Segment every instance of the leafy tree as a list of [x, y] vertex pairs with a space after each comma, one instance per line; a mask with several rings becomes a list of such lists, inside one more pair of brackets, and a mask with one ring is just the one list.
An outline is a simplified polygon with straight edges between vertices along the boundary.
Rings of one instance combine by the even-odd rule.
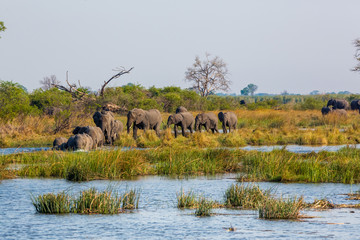
[[0, 81], [0, 118], [6, 121], [11, 120], [20, 115], [27, 115], [31, 113], [35, 113], [37, 110], [30, 106], [30, 101], [29, 96], [25, 88], [20, 84], [7, 81]]
[[205, 60], [201, 61], [199, 57], [200, 56], [196, 56], [194, 65], [190, 66], [185, 73], [185, 80], [193, 83], [193, 89], [199, 92], [202, 97], [206, 97], [216, 90], [228, 91], [230, 86], [231, 82], [227, 77], [228, 73], [227, 65], [222, 59], [217, 56], [210, 58], [210, 54], [206, 54]]
[[249, 89], [250, 88], [246, 87], [244, 88], [240, 91], [241, 93], [241, 95], [247, 95], [245, 96], [249, 95]]
[[[7, 30], [6, 29], [5, 24], [4, 26], [4, 22], [0, 21], [0, 32]], [[1, 35], [0, 37], [1, 39]]]
[[317, 95], [321, 93], [317, 90], [312, 90], [314, 91], [310, 92], [310, 95]]
[[254, 84], [250, 84], [247, 86], [249, 90], [249, 92], [251, 95], [252, 96], [253, 96], [255, 92], [258, 88], [258, 86]]

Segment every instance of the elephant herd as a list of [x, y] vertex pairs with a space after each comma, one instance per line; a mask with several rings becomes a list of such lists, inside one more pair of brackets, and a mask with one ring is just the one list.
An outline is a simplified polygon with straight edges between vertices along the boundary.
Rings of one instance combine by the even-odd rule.
[[105, 144], [111, 144], [119, 137], [121, 132], [123, 129], [123, 125], [121, 121], [115, 120], [113, 113], [108, 111], [100, 111], [102, 112], [97, 112], [93, 115], [93, 119], [96, 127], [90, 126], [83, 127], [77, 126], [73, 131], [74, 135], [67, 139], [63, 137], [59, 137], [54, 140], [53, 144], [53, 148], [59, 150], [76, 150], [80, 149], [85, 150], [90, 150], [95, 149], [104, 145]]
[[[96, 127], [93, 126], [77, 127], [72, 131], [74, 135], [67, 139], [63, 137], [56, 138], [53, 143], [53, 148], [59, 150], [76, 150], [80, 149], [87, 150], [95, 149], [104, 145], [105, 144], [112, 144], [118, 138], [123, 129], [123, 125], [121, 121], [115, 120], [114, 116], [112, 112], [103, 110], [103, 111], [94, 113], [93, 118]], [[207, 131], [211, 130], [213, 133], [218, 132], [218, 123], [219, 119], [222, 124], [223, 133], [227, 133], [227, 127], [229, 132], [237, 128], [237, 116], [232, 112], [220, 112], [217, 117], [214, 113], [203, 113], [197, 114], [195, 118], [185, 107], [177, 107], [175, 114], [170, 115], [167, 122], [167, 127], [174, 125], [175, 138], [178, 136], [177, 128], [180, 127], [182, 131], [182, 135], [185, 136], [185, 131], [189, 130], [191, 134], [195, 131], [201, 131], [202, 127]], [[145, 133], [148, 130], [154, 130], [159, 137], [160, 135], [160, 127], [162, 123], [161, 113], [156, 109], [145, 110], [136, 108], [129, 111], [127, 115], [127, 132], [129, 135], [131, 127], [133, 128], [133, 138], [136, 139], [138, 129], [144, 130]]]
[[330, 113], [334, 113], [342, 116], [346, 116], [347, 114], [346, 110], [358, 110], [360, 114], [360, 99], [356, 99], [354, 100], [349, 104], [346, 100], [342, 99], [330, 99], [327, 104], [327, 106], [322, 108], [321, 111], [323, 115], [326, 115]]

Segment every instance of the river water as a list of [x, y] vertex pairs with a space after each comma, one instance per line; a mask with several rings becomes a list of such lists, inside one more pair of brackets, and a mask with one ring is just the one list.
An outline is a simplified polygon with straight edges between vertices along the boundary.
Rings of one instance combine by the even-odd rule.
[[[248, 146], [236, 148], [226, 148], [229, 149], [240, 149], [248, 151], [254, 150], [256, 151], [269, 152], [275, 149], [285, 149], [290, 152], [299, 153], [305, 153], [325, 151], [329, 151], [334, 152], [339, 150], [347, 146], [355, 148], [360, 148], [360, 144], [355, 144], [351, 145], [333, 145], [317, 146], [295, 145], [288, 145], [284, 146], [280, 145], [268, 146]], [[48, 151], [52, 149], [48, 147], [42, 147], [38, 148], [0, 148], [0, 155], [3, 155], [26, 152]], [[132, 149], [143, 150], [148, 148], [140, 148], [118, 147], [106, 147], [102, 147], [102, 150], [106, 150], [119, 149], [126, 151]]]
[[[214, 200], [222, 201], [225, 190], [235, 181], [236, 175], [220, 175], [212, 178], [201, 177], [186, 179], [176, 179], [154, 176], [140, 177], [135, 180], [121, 181], [94, 181], [82, 183], [76, 183], [58, 179], [25, 179], [3, 180], [0, 184], [0, 239], [145, 239], [257, 239], [261, 238], [276, 239], [322, 239], [326, 238], [335, 239], [354, 239], [359, 238], [360, 228], [360, 209], [338, 209], [323, 211], [306, 211], [301, 213], [315, 217], [298, 221], [278, 220], [274, 221], [259, 219], [257, 211], [220, 209], [214, 209], [215, 216], [201, 218], [193, 216], [194, 210], [180, 210], [176, 208], [176, 194], [182, 187], [185, 191], [192, 190]], [[113, 215], [85, 215], [67, 214], [59, 215], [37, 214], [30, 200], [31, 194], [35, 195], [66, 190], [75, 193], [94, 186], [99, 190], [105, 189], [110, 185], [120, 192], [130, 188], [140, 189], [141, 195], [138, 210], [128, 213]], [[277, 195], [289, 196], [304, 195], [306, 201], [311, 202], [316, 198], [320, 199], [325, 197], [335, 203], [357, 203], [345, 199], [344, 193], [349, 193], [360, 189], [360, 185], [334, 184], [295, 184], [273, 183], [258, 183], [263, 190], [274, 186]], [[231, 227], [236, 227], [236, 232], [230, 232], [225, 229]]]

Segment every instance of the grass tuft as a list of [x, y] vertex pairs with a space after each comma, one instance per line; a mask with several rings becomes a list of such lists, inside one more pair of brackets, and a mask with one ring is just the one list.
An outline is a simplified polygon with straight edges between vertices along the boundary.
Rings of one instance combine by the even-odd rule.
[[31, 201], [35, 208], [38, 213], [53, 214], [57, 214], [70, 213], [72, 210], [72, 201], [70, 197], [67, 193], [63, 192], [61, 192], [57, 194], [50, 193], [42, 195], [36, 196], [31, 196]]
[[198, 200], [198, 206], [195, 212], [195, 215], [201, 217], [206, 217], [211, 215], [214, 204], [214, 202], [205, 198], [206, 197], [200, 196]]
[[126, 209], [137, 209], [140, 196], [139, 190], [133, 189], [122, 194], [113, 191], [110, 187], [102, 192], [100, 192], [94, 188], [82, 191], [79, 195], [75, 197], [63, 192], [56, 194], [51, 193], [30, 197], [35, 208], [38, 213], [47, 213], [52, 214], [69, 213], [92, 214], [115, 214], [123, 212]]
[[271, 189], [264, 191], [260, 189], [258, 185], [252, 184], [245, 185], [242, 183], [240, 184], [232, 184], [226, 191], [224, 195], [224, 200], [226, 208], [227, 207], [237, 207], [245, 209], [257, 209], [260, 203], [266, 199], [270, 196]]
[[302, 209], [303, 203], [303, 197], [298, 198], [294, 197], [295, 198], [284, 199], [281, 197], [280, 199], [268, 198], [267, 198], [260, 204], [259, 209], [259, 218], [268, 219], [295, 219], [299, 218], [301, 207]]

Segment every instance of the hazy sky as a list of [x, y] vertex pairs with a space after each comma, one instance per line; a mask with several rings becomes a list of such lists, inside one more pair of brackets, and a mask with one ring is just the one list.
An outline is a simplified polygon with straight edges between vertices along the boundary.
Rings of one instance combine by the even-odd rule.
[[135, 68], [130, 74], [113, 81], [111, 86], [120, 86], [129, 82], [138, 83], [146, 87], [154, 85], [158, 87], [171, 86], [189, 87], [190, 83], [184, 81], [185, 69], [193, 64], [196, 55], [204, 57], [205, 52], [221, 57], [228, 65], [232, 83], [230, 92], [239, 94], [240, 90], [250, 83], [258, 85], [258, 92], [279, 93], [285, 90], [291, 93], [300, 93], [305, 94], [315, 90], [322, 92], [348, 90], [352, 92], [360, 92], [360, 74], [349, 71], [355, 65], [353, 40], [360, 37], [360, 0], [354, 0], [216, 0], [134, 0], [128, 1], [110, 0], [0, 0], [0, 21], [4, 21], [7, 31], [0, 33], [0, 80], [19, 82], [30, 90], [40, 87], [39, 81], [44, 77], [55, 74], [63, 83], [68, 70], [71, 83], [81, 80], [82, 85], [90, 87], [94, 90], [100, 88], [101, 84], [116, 73], [111, 70], [119, 66]]

